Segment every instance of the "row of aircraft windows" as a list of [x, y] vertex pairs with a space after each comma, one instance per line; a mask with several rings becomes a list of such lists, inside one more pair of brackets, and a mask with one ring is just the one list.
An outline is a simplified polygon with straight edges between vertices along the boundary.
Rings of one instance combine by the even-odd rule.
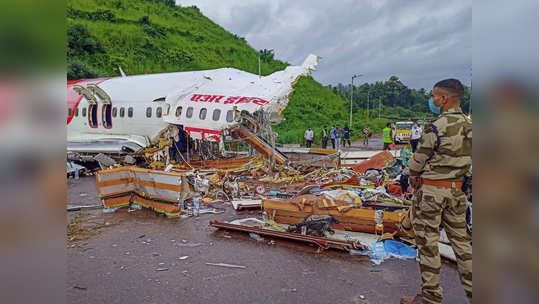
[[[158, 107], [155, 114], [157, 118], [161, 118], [163, 114], [163, 111], [161, 107]], [[149, 107], [146, 110], [146, 115], [149, 119], [152, 115], [152, 109], [153, 108]], [[114, 107], [112, 110], [112, 117], [117, 117], [118, 115], [118, 108]], [[122, 107], [119, 110], [119, 117], [124, 117], [125, 115], [125, 109], [126, 108]], [[132, 117], [133, 115], [133, 108], [129, 106], [128, 111], [128, 117]], [[86, 117], [87, 109], [88, 108], [82, 108], [82, 117]], [[78, 117], [79, 115], [79, 108], [75, 108], [75, 116]], [[71, 116], [72, 114], [72, 110], [70, 107], [68, 110], [68, 115]]]
[[[220, 109], [214, 109], [212, 116], [213, 121], [217, 121], [220, 119], [221, 111]], [[205, 120], [207, 115], [207, 108], [201, 108], [199, 114], [199, 119]], [[226, 122], [232, 122], [234, 114], [233, 110], [228, 110], [226, 114]], [[193, 107], [188, 107], [186, 113], [186, 118], [192, 118], [194, 110]], [[163, 114], [161, 107], [157, 107], [155, 112], [156, 118], [161, 118]], [[183, 107], [179, 106], [176, 110], [175, 116], [180, 118], [182, 111]], [[146, 110], [146, 117], [151, 119], [152, 113], [152, 108], [148, 107]], [[121, 107], [119, 110], [119, 117], [125, 117], [125, 108]], [[112, 117], [117, 117], [118, 113], [118, 110], [115, 106], [112, 110]], [[133, 108], [129, 107], [127, 113], [127, 117], [133, 117]], [[87, 112], [87, 108], [82, 108], [82, 117], [86, 117]], [[79, 108], [75, 108], [75, 117], [79, 117]], [[72, 114], [72, 109], [68, 108], [68, 113], [70, 117]]]
[[[220, 109], [214, 109], [213, 111], [212, 118], [214, 121], [218, 121], [220, 119], [221, 111]], [[207, 112], [207, 108], [201, 108], [199, 114], [199, 119], [204, 120], [206, 119]], [[232, 122], [234, 114], [233, 110], [228, 110], [226, 116], [226, 121], [228, 122]], [[187, 118], [192, 118], [194, 110], [193, 107], [188, 107], [185, 114]], [[179, 106], [177, 108], [175, 113], [176, 117], [180, 117], [182, 113], [183, 107]]]
[[[127, 111], [127, 115], [129, 118], [133, 117], [133, 108], [131, 107], [129, 107]], [[119, 111], [119, 117], [124, 117], [125, 115], [125, 109], [123, 106]], [[90, 111], [86, 109], [88, 108], [82, 108], [81, 115], [82, 117], [86, 117], [87, 111], [89, 112]], [[115, 106], [112, 110], [112, 116], [116, 118], [118, 110]], [[79, 116], [79, 108], [76, 108], [75, 111], [74, 116], [77, 117]], [[72, 114], [73, 113], [71, 108], [69, 108], [68, 111], [68, 115], [71, 116]]]

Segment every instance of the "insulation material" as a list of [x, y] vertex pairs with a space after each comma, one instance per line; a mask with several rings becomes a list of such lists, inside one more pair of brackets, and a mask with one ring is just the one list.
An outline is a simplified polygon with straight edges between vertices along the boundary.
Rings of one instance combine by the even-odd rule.
[[193, 160], [188, 163], [192, 167], [186, 166], [182, 166], [186, 169], [196, 168], [207, 169], [232, 170], [240, 168], [249, 164], [261, 162], [261, 158], [251, 157], [244, 157], [242, 158], [227, 159], [209, 160], [199, 160], [197, 161]]
[[342, 181], [336, 181], [327, 183], [320, 186], [321, 189], [337, 187], [373, 187], [371, 186], [365, 186], [361, 185], [361, 182], [356, 174], [353, 176], [344, 182]]
[[353, 205], [360, 206], [361, 204], [361, 199], [359, 194], [353, 191], [343, 190], [333, 190], [331, 191], [327, 191], [323, 192], [323, 195], [331, 199], [343, 201], [349, 204], [349, 205]]
[[185, 191], [189, 191], [188, 187], [182, 187], [185, 177], [178, 173], [158, 171], [139, 168], [132, 166], [99, 171], [96, 175], [96, 179], [99, 196], [102, 200], [105, 208], [115, 208], [127, 206], [132, 202], [168, 216], [180, 216], [179, 200], [181, 196]]

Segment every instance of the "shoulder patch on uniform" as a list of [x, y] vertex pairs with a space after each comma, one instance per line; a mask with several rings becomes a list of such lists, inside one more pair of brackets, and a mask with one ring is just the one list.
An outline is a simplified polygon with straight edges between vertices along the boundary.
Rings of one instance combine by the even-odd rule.
[[439, 148], [441, 140], [440, 139], [439, 133], [438, 129], [434, 123], [431, 123], [432, 132], [434, 132], [436, 136], [437, 140], [435, 148], [436, 151]]
[[424, 128], [423, 133], [432, 133], [433, 131], [433, 129], [430, 123], [428, 124], [426, 124]]

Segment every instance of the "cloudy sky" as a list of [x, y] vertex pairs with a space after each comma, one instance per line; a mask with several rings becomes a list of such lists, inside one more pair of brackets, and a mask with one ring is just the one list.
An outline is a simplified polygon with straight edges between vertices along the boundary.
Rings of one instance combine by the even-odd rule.
[[398, 76], [404, 84], [414, 88], [430, 88], [438, 80], [451, 77], [458, 78], [469, 86], [472, 61], [472, 0], [453, 0], [450, 5], [441, 5], [440, 1], [392, 0], [345, 0], [333, 1], [311, 0], [175, 0], [182, 6], [197, 5], [202, 13], [229, 31], [242, 37], [255, 49], [275, 49], [276, 58], [298, 65], [311, 53], [323, 57], [313, 77], [324, 85], [340, 83], [349, 84], [353, 74], [364, 74], [358, 81], [370, 82], [387, 80], [392, 74]]

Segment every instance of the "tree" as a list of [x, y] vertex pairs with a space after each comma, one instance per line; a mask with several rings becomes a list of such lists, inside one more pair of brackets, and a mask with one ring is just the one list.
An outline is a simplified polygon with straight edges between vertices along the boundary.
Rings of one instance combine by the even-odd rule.
[[464, 94], [461, 100], [461, 107], [464, 113], [469, 114], [469, 106], [471, 98], [471, 88], [466, 86], [464, 86]]
[[91, 55], [98, 53], [103, 53], [104, 49], [102, 45], [98, 39], [94, 36], [90, 35], [86, 27], [80, 24], [74, 24], [68, 25], [67, 32], [67, 56], [70, 58], [86, 54]]
[[388, 102], [394, 107], [398, 105], [400, 105], [399, 100], [399, 96], [401, 92], [405, 87], [402, 83], [397, 76], [391, 76], [388, 81], [386, 81], [385, 85], [387, 89], [386, 94], [388, 98]]
[[261, 61], [266, 62], [270, 62], [274, 60], [274, 50], [272, 49], [264, 49], [259, 51]]
[[96, 78], [100, 76], [99, 74], [92, 70], [82, 62], [75, 61], [69, 63], [67, 69], [67, 79], [69, 80], [82, 79], [92, 78]]

